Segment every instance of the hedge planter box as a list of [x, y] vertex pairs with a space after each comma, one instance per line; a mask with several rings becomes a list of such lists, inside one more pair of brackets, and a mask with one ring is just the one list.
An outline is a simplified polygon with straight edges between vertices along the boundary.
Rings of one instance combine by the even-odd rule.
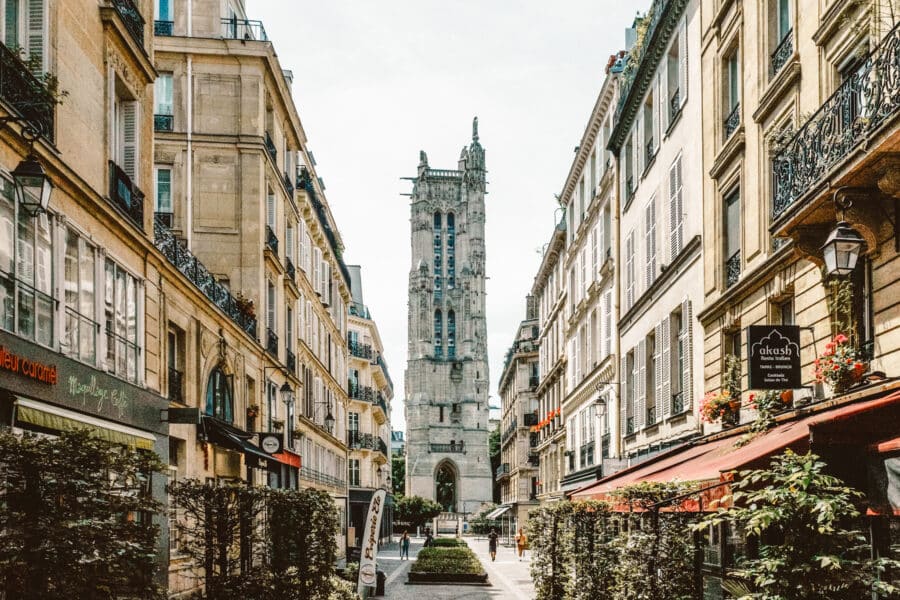
[[413, 584], [417, 583], [422, 584], [443, 584], [447, 583], [458, 584], [489, 585], [487, 573], [475, 574], [449, 573], [410, 572], [408, 576], [408, 583]]
[[474, 553], [466, 546], [460, 547], [435, 547], [425, 548], [420, 551], [410, 570], [407, 583], [414, 584], [439, 584], [444, 583], [478, 585], [490, 585], [487, 581], [487, 576], [482, 565]]

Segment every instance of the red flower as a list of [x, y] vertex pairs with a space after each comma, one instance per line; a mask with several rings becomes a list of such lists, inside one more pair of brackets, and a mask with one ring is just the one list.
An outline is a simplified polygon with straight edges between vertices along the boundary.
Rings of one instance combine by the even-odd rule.
[[840, 344], [844, 343], [848, 341], [848, 338], [843, 333], [839, 333], [834, 339], [834, 343], [839, 344]]

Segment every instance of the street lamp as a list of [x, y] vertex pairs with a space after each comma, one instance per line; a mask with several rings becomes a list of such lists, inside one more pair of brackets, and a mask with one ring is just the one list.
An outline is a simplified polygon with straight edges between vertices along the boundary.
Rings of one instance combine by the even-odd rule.
[[331, 403], [328, 401], [323, 401], [321, 402], [316, 402], [313, 404], [318, 405], [323, 404], [327, 405], [327, 412], [324, 420], [324, 424], [326, 429], [329, 433], [333, 433], [333, 428], [335, 423], [335, 419], [332, 413], [331, 407]]
[[827, 275], [845, 276], [850, 274], [854, 270], [865, 241], [860, 234], [845, 221], [841, 220], [837, 224], [835, 228], [829, 235], [821, 249], [823, 253]]
[[12, 173], [18, 200], [24, 210], [32, 217], [47, 211], [53, 187], [49, 177], [34, 154], [30, 154], [25, 160], [21, 161]]
[[294, 421], [293, 407], [294, 403], [294, 392], [289, 383], [286, 380], [279, 390], [282, 400], [286, 407], [286, 431], [286, 446], [292, 446], [292, 432]]

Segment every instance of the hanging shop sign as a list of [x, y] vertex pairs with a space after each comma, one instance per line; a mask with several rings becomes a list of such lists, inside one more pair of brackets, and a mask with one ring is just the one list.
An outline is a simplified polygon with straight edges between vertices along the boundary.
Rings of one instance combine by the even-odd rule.
[[792, 325], [749, 325], [747, 334], [749, 374], [749, 388], [760, 390], [780, 390], [800, 388], [802, 384], [800, 352], [800, 327]]
[[259, 447], [265, 452], [270, 455], [278, 454], [283, 451], [283, 438], [282, 434], [273, 432], [259, 433]]

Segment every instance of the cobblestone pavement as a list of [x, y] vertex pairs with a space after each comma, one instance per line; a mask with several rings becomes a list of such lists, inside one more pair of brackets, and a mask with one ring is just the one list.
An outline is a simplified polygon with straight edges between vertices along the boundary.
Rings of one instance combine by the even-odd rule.
[[407, 575], [410, 567], [422, 545], [423, 540], [413, 538], [410, 550], [410, 561], [399, 561], [399, 550], [396, 543], [381, 550], [378, 556], [378, 566], [387, 575], [385, 600], [462, 600], [531, 600], [535, 595], [529, 571], [530, 559], [526, 552], [526, 559], [520, 562], [513, 547], [500, 546], [496, 562], [491, 562], [488, 550], [488, 544], [486, 538], [464, 538], [476, 554], [487, 572], [491, 587], [453, 585], [407, 585]]

